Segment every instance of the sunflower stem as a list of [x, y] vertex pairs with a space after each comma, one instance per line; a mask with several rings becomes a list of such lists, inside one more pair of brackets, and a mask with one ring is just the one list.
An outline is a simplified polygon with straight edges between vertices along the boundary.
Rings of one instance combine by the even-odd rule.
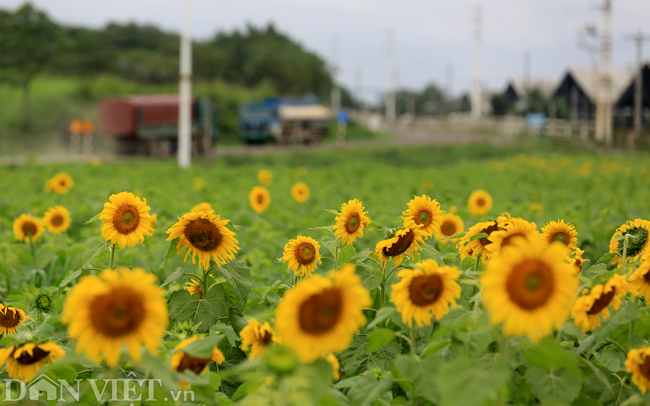
[[[415, 348], [416, 336], [416, 324], [414, 320], [411, 320], [411, 334], [410, 351], [411, 355], [414, 360], [417, 360]], [[416, 398], [416, 393], [415, 380], [413, 380], [412, 383], [412, 387], [411, 406], [415, 406]]]
[[[482, 252], [479, 252], [476, 258], [474, 266], [474, 272], [478, 274], [481, 258], [481, 256]], [[472, 291], [472, 297], [473, 297], [477, 294], [478, 288], [477, 284], [476, 286], [473, 286]]]
[[563, 332], [563, 329], [564, 325], [562, 324], [558, 330], [555, 341], [556, 343], [560, 343]]
[[202, 271], [203, 273], [203, 277], [201, 281], [202, 285], [203, 293], [205, 295], [207, 295], [208, 289], [208, 275], [212, 268], [208, 267], [206, 270], [205, 267], [201, 266]]
[[31, 255], [33, 259], [35, 264], [36, 264], [36, 256], [34, 242], [31, 234], [28, 235], [30, 248]]
[[[629, 340], [633, 337], [633, 336], [635, 332], [636, 317], [631, 323], [629, 329], [628, 341]], [[639, 300], [639, 296], [638, 295], [635, 299], [634, 303], [637, 304], [638, 304]]]
[[38, 311], [36, 313], [35, 325], [35, 329], [37, 329], [39, 325], [40, 317], [40, 313], [42, 312]]
[[115, 244], [111, 244], [113, 245], [110, 245], [110, 256], [109, 269], [114, 269], [115, 250]]
[[622, 258], [622, 262], [621, 269], [625, 269], [624, 268], [626, 264], [627, 251], [630, 234], [626, 234], [624, 237], [624, 242]]
[[339, 266], [339, 251], [340, 249], [338, 243], [336, 246], [335, 252], [335, 256], [334, 260], [335, 264], [335, 270], [337, 270], [338, 272]]

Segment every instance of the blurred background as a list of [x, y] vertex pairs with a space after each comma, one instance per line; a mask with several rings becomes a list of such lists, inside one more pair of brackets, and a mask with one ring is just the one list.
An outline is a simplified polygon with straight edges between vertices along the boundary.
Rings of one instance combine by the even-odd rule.
[[[650, 120], [650, 69], [648, 57], [650, 2], [639, 0], [552, 0], [523, 2], [515, 0], [457, 1], [453, 2], [412, 0], [399, 2], [363, 0], [251, 0], [232, 2], [201, 0], [121, 0], [93, 3], [76, 0], [39, 1], [0, 0], [0, 159], [5, 163], [21, 162], [34, 155], [55, 160], [132, 155], [171, 156], [177, 153], [179, 126], [179, 84], [184, 78], [191, 91], [189, 128], [192, 154], [225, 154], [263, 148], [287, 148], [307, 144], [312, 148], [332, 146], [461, 143], [480, 141], [498, 142], [519, 137], [562, 137], [610, 148], [647, 149]], [[186, 75], [181, 75], [181, 33], [188, 37]]]

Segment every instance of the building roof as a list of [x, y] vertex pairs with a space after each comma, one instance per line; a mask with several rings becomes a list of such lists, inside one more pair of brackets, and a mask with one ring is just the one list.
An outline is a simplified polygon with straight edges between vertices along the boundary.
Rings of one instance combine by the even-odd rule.
[[558, 85], [558, 81], [557, 80], [542, 78], [532, 78], [527, 80], [522, 77], [514, 77], [509, 80], [508, 84], [514, 91], [519, 98], [523, 98], [526, 94], [526, 90], [538, 89], [544, 97], [551, 97]]
[[[584, 93], [590, 100], [594, 101], [596, 100], [598, 85], [598, 77], [597, 70], [592, 68], [578, 67], [570, 67], [568, 71], [564, 76], [571, 75]], [[634, 72], [628, 69], [612, 68], [611, 72], [612, 84], [612, 101], [615, 102], [621, 97], [625, 90], [630, 84], [634, 77]]]

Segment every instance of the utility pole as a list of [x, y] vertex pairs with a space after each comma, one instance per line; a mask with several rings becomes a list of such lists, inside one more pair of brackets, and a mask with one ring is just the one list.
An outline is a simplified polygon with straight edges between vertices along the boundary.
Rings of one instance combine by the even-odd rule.
[[611, 147], [613, 139], [612, 108], [612, 90], [611, 67], [611, 53], [612, 49], [611, 30], [611, 15], [612, 9], [611, 0], [604, 0], [602, 11], [602, 17], [600, 57], [600, 64], [598, 86], [598, 92], [596, 110], [595, 135], [596, 140], [604, 142], [607, 147]]
[[192, 94], [191, 83], [192, 68], [191, 45], [191, 0], [183, 0], [183, 21], [181, 33], [180, 54], [179, 119], [178, 146], [178, 154], [177, 156], [179, 167], [184, 168], [188, 168], [191, 164], [191, 114]]
[[391, 124], [395, 121], [396, 115], [396, 80], [395, 55], [395, 35], [393, 30], [388, 30], [388, 46], [389, 68], [389, 87], [386, 99], [386, 119], [387, 123]]
[[338, 82], [339, 71], [338, 50], [338, 38], [335, 37], [333, 40], [333, 74], [332, 72], [333, 86], [331, 92], [331, 108], [332, 112], [336, 117], [341, 107], [341, 93], [340, 88]]
[[642, 108], [643, 70], [642, 53], [643, 41], [650, 41], [650, 36], [644, 35], [640, 29], [637, 34], [628, 37], [629, 40], [635, 41], [636, 45], [636, 53], [637, 73], [635, 82], [634, 105], [634, 125], [635, 137], [639, 139], [642, 125]]
[[475, 41], [474, 56], [474, 65], [473, 86], [471, 108], [471, 116], [474, 120], [478, 120], [481, 116], [482, 108], [481, 104], [482, 100], [481, 89], [481, 76], [482, 54], [482, 7], [477, 4], [475, 11], [475, 24], [474, 37]]

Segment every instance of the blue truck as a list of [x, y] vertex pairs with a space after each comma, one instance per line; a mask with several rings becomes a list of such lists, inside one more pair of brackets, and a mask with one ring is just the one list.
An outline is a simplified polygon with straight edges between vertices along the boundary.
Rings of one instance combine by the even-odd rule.
[[311, 96], [306, 96], [299, 98], [269, 98], [258, 102], [245, 104], [241, 109], [239, 124], [241, 139], [249, 143], [261, 143], [270, 141], [283, 144], [306, 143], [318, 143], [326, 133], [332, 115], [330, 109], [321, 104], [318, 98]]

